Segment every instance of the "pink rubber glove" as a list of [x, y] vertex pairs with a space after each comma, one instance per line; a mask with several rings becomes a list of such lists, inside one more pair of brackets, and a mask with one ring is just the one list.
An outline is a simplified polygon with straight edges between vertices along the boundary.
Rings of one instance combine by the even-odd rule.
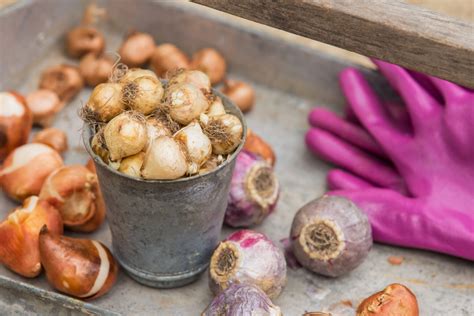
[[[342, 195], [352, 200], [367, 213], [372, 225], [374, 239], [384, 243], [432, 250], [474, 260], [474, 93], [450, 82], [408, 71], [398, 66], [379, 61], [374, 61], [382, 73], [401, 96], [406, 106], [384, 104], [375, 94], [361, 74], [356, 69], [345, 69], [340, 76], [340, 84], [350, 106], [349, 114], [356, 118], [345, 120], [322, 108], [316, 108], [308, 115], [312, 127], [305, 136], [308, 147], [319, 156], [345, 169], [330, 170], [327, 179], [331, 194]], [[410, 118], [408, 123], [404, 112], [408, 113]]]

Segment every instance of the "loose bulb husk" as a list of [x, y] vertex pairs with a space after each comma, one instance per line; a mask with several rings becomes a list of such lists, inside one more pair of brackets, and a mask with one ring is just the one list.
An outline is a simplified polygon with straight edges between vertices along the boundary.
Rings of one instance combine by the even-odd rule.
[[101, 83], [105, 83], [111, 75], [113, 71], [114, 65], [114, 61], [110, 57], [104, 56], [98, 56], [93, 53], [89, 53], [82, 58], [79, 65], [79, 70], [85, 81], [87, 85], [94, 87]]
[[81, 91], [84, 86], [84, 81], [79, 71], [78, 67], [69, 65], [62, 64], [60, 65], [50, 67], [43, 71], [41, 75], [39, 84], [39, 88], [42, 89], [50, 90], [56, 93], [62, 102], [66, 103], [68, 102]]
[[201, 71], [197, 70], [185, 70], [183, 69], [178, 71], [169, 79], [168, 84], [169, 87], [176, 85], [182, 84], [184, 83], [191, 84], [202, 90], [203, 92], [208, 93], [211, 91], [211, 83], [209, 78], [206, 74]]
[[194, 174], [198, 172], [200, 168], [210, 157], [212, 153], [212, 147], [211, 143], [209, 139], [203, 132], [199, 124], [195, 121], [178, 131], [174, 136], [173, 136], [175, 140], [179, 142], [186, 148], [188, 161], [188, 174]]
[[190, 68], [202, 71], [208, 76], [210, 80], [213, 85], [223, 80], [225, 76], [226, 70], [226, 62], [223, 56], [216, 50], [212, 48], [205, 48], [196, 52], [193, 56], [191, 63]]
[[231, 114], [226, 114], [210, 117], [202, 115], [200, 119], [204, 132], [209, 138], [211, 141], [214, 154], [231, 154], [238, 146], [242, 142], [243, 126], [239, 118]]
[[117, 170], [120, 172], [136, 178], [141, 178], [141, 169], [143, 165], [145, 154], [144, 152], [140, 152], [136, 154], [125, 158], [121, 160], [119, 169]]
[[154, 111], [159, 107], [164, 91], [161, 82], [153, 77], [147, 76], [139, 77], [130, 82], [126, 83], [123, 87], [122, 92], [122, 102], [130, 109], [146, 115]]
[[33, 115], [33, 122], [43, 127], [47, 127], [51, 125], [56, 115], [64, 106], [64, 102], [61, 101], [56, 93], [52, 91], [44, 89], [40, 89], [30, 93], [26, 96], [26, 100], [28, 107], [31, 111]]
[[91, 232], [96, 230], [101, 225], [105, 218], [105, 210], [98, 182], [96, 174], [90, 171], [85, 167], [81, 165], [64, 166], [50, 174], [44, 183], [38, 198], [46, 201], [55, 207], [60, 211], [64, 225], [71, 230], [83, 232]]
[[151, 35], [144, 33], [136, 32], [129, 35], [123, 43], [119, 50], [119, 54], [121, 57], [121, 62], [130, 67], [138, 67], [148, 62], [153, 54], [155, 47], [155, 43], [153, 38]]
[[82, 109], [81, 116], [84, 121], [93, 123], [96, 122], [107, 122], [124, 111], [126, 107], [122, 100], [122, 85], [118, 83], [102, 83], [95, 87], [88, 101]]
[[174, 44], [165, 43], [160, 45], [156, 46], [151, 59], [151, 65], [154, 70], [159, 76], [164, 77], [168, 74], [179, 69], [187, 69], [189, 66], [189, 61], [187, 55], [178, 48]]
[[104, 128], [104, 140], [110, 155], [110, 160], [117, 161], [123, 158], [136, 154], [144, 149], [147, 142], [147, 131], [144, 117], [140, 113], [134, 112], [125, 112], [112, 119]]
[[39, 254], [38, 239], [40, 230], [43, 225], [49, 225], [53, 234], [63, 234], [63, 225], [60, 213], [52, 206], [45, 201], [40, 201], [37, 196], [31, 196], [24, 201], [23, 205], [14, 209], [0, 225], [0, 262], [13, 271], [25, 277], [35, 277], [41, 272], [40, 253]]
[[27, 106], [25, 99], [15, 92], [0, 92], [0, 162], [11, 152], [16, 148], [26, 143], [28, 139], [32, 126], [33, 117], [31, 111]]
[[32, 143], [41, 143], [49, 146], [55, 150], [59, 153], [63, 153], [68, 149], [68, 145], [67, 136], [65, 132], [59, 129], [55, 128], [46, 128], [36, 134], [33, 138]]
[[21, 201], [32, 195], [38, 195], [45, 180], [49, 174], [63, 165], [63, 161], [60, 155], [53, 149], [47, 145], [36, 143], [31, 143], [20, 146], [10, 153], [5, 160], [0, 170], [0, 182], [2, 183], [3, 189], [11, 198]]
[[186, 125], [199, 117], [201, 113], [205, 112], [209, 106], [209, 102], [201, 90], [192, 84], [183, 83], [183, 84], [174, 85], [169, 87], [166, 92], [166, 102], [169, 107], [169, 112], [172, 119], [181, 124]]
[[119, 267], [115, 259], [108, 248], [100, 242], [93, 240], [81, 239], [55, 235], [51, 234], [48, 227], [43, 226], [39, 235], [39, 247], [41, 259], [41, 263], [44, 267], [49, 284], [59, 291], [75, 297], [88, 300], [97, 298], [107, 293], [115, 283]]
[[141, 172], [143, 178], [147, 179], [170, 180], [180, 178], [187, 172], [188, 166], [186, 156], [181, 147], [172, 137], [166, 136], [161, 136], [153, 141], [147, 149], [147, 150]]

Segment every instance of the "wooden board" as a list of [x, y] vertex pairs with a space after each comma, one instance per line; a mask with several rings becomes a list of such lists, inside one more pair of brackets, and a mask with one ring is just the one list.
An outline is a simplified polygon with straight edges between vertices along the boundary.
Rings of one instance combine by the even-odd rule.
[[416, 6], [410, 5], [398, 0], [366, 0], [362, 1], [346, 0], [313, 0], [309, 1], [297, 0], [274, 1], [266, 0], [259, 1], [247, 0], [192, 0], [195, 2], [235, 15], [362, 54], [394, 63], [419, 71], [453, 81], [469, 87], [474, 87], [474, 25], [468, 22], [458, 21]]

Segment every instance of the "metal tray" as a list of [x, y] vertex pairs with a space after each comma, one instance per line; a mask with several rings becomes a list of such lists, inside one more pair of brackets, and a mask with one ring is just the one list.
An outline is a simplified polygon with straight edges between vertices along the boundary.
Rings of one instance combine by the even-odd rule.
[[[306, 150], [303, 139], [307, 128], [306, 115], [314, 105], [323, 105], [341, 111], [344, 101], [337, 84], [337, 73], [349, 64], [318, 52], [311, 44], [300, 38], [186, 2], [133, 1], [129, 0], [98, 2], [108, 8], [109, 20], [102, 26], [107, 38], [107, 51], [116, 51], [126, 31], [133, 29], [152, 33], [158, 43], [173, 42], [188, 53], [205, 46], [217, 47], [229, 61], [229, 77], [242, 79], [251, 82], [257, 90], [257, 106], [247, 115], [248, 125], [273, 145], [277, 155], [276, 171], [281, 182], [282, 192], [276, 212], [256, 229], [265, 233], [277, 243], [288, 235], [294, 213], [306, 202], [323, 194], [325, 190], [325, 174], [331, 166], [317, 159]], [[354, 309], [341, 302], [349, 301], [356, 307], [361, 299], [393, 282], [405, 283], [417, 294], [422, 315], [469, 315], [473, 313], [474, 269], [470, 262], [429, 252], [399, 248], [376, 244], [363, 264], [347, 276], [336, 279], [322, 277], [301, 269], [289, 270], [287, 287], [276, 301], [286, 315], [300, 315], [306, 311], [329, 311], [336, 315], [354, 315]], [[29, 314], [88, 315], [92, 314], [157, 315], [198, 315], [212, 299], [205, 275], [191, 285], [176, 289], [160, 290], [146, 287], [135, 282], [122, 271], [115, 286], [105, 297], [86, 303], [55, 293], [47, 283], [44, 274], [34, 279], [25, 279], [0, 266], [0, 314]], [[65, 31], [79, 22], [81, 13], [86, 3], [82, 1], [24, 0], [0, 10], [0, 41], [2, 48], [0, 55], [0, 90], [15, 89], [25, 93], [36, 88], [40, 71], [47, 66], [63, 62], [78, 63], [64, 56], [62, 37]], [[90, 94], [90, 89], [86, 89], [58, 115], [54, 125], [68, 132], [70, 149], [65, 155], [66, 164], [85, 163], [88, 158], [81, 142], [80, 134], [81, 122], [77, 115], [77, 110]], [[101, 240], [110, 247], [110, 233], [106, 223], [92, 235], [66, 234]], [[376, 83], [379, 90], [391, 95], [387, 85], [374, 73], [364, 70], [371, 81]], [[0, 194], [0, 217], [4, 217], [15, 204]], [[403, 255], [406, 259], [401, 266], [392, 266], [386, 260], [389, 255]], [[231, 230], [225, 227], [221, 236], [226, 236]]]

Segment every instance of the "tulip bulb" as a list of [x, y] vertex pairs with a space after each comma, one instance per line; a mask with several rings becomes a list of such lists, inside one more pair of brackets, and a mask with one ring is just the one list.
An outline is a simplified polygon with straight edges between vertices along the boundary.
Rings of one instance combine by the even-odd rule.
[[198, 51], [193, 55], [190, 67], [193, 69], [201, 70], [203, 72], [209, 77], [212, 84], [216, 84], [224, 79], [226, 71], [226, 62], [223, 56], [216, 50], [212, 48], [205, 48]]
[[210, 158], [205, 162], [199, 170], [199, 173], [200, 175], [208, 173], [214, 170], [215, 169], [224, 162], [224, 157], [221, 155], [216, 155], [212, 154]]
[[110, 57], [97, 55], [93, 53], [89, 53], [82, 58], [79, 65], [79, 70], [85, 81], [87, 85], [94, 87], [99, 84], [107, 82], [113, 71], [114, 67], [114, 61]]
[[126, 65], [130, 67], [137, 67], [142, 65], [146, 63], [150, 59], [153, 54], [155, 48], [155, 44], [154, 40], [152, 36], [146, 33], [134, 32], [128, 36], [119, 49], [119, 54], [121, 57], [121, 61]]
[[132, 69], [128, 69], [126, 73], [119, 79], [119, 83], [127, 84], [127, 83], [131, 82], [140, 77], [150, 77], [154, 78], [158, 81], [158, 78], [154, 72], [150, 70], [146, 69], [136, 68], [130, 68]]
[[64, 225], [71, 230], [82, 232], [90, 232], [94, 231], [101, 225], [105, 218], [105, 205], [99, 192], [99, 186], [96, 174], [90, 171], [85, 167], [81, 165], [72, 165], [63, 167], [53, 172], [45, 181], [40, 193], [39, 198], [46, 201], [55, 207], [60, 211]]
[[4, 191], [12, 198], [20, 201], [32, 195], [38, 195], [45, 180], [53, 171], [63, 166], [63, 161], [60, 155], [53, 149], [47, 145], [36, 143], [30, 143], [17, 148], [7, 156], [0, 171], [0, 182], [2, 183]]
[[223, 106], [222, 100], [220, 97], [216, 96], [212, 101], [206, 114], [209, 117], [213, 117], [222, 115], [226, 114], [224, 104]]
[[62, 153], [67, 150], [68, 147], [67, 136], [65, 132], [59, 129], [55, 128], [46, 128], [37, 133], [33, 138], [32, 143], [41, 143], [49, 146], [55, 150], [59, 153]]
[[0, 162], [12, 151], [19, 146], [25, 144], [28, 138], [32, 125], [32, 114], [23, 97], [13, 92], [0, 92]]
[[56, 93], [49, 90], [41, 89], [30, 93], [26, 96], [26, 100], [28, 107], [31, 111], [33, 115], [33, 122], [41, 126], [46, 127], [51, 125], [57, 113], [64, 107], [64, 102], [63, 104]]
[[189, 161], [188, 170], [188, 174], [194, 174], [198, 172], [200, 167], [209, 159], [212, 153], [212, 147], [211, 143], [209, 139], [203, 132], [199, 124], [195, 121], [188, 125], [177, 132], [173, 137], [177, 141], [185, 147], [187, 152], [187, 157]]
[[214, 154], [231, 154], [239, 145], [242, 142], [243, 126], [239, 118], [231, 114], [226, 114], [209, 117], [204, 114], [199, 118], [203, 127], [204, 133], [208, 136], [211, 141]]
[[159, 115], [153, 115], [146, 118], [147, 137], [148, 139], [147, 146], [149, 146], [153, 140], [161, 136], [171, 136], [172, 134], [171, 129], [170, 131], [169, 125], [166, 118]]
[[142, 76], [144, 77], [139, 77], [125, 84], [122, 89], [122, 102], [130, 109], [146, 115], [157, 109], [160, 104], [164, 91], [161, 82], [153, 77], [149, 76]]
[[204, 72], [197, 70], [187, 70], [181, 69], [175, 74], [171, 77], [168, 83], [169, 88], [170, 86], [182, 84], [184, 83], [191, 84], [198, 88], [205, 93], [209, 93], [211, 90], [211, 83], [209, 78]]
[[404, 285], [395, 283], [388, 286], [383, 290], [372, 295], [363, 300], [358, 307], [356, 315], [359, 316], [389, 316], [393, 315], [408, 316], [419, 316], [419, 310], [416, 296]]
[[188, 166], [185, 154], [181, 147], [172, 137], [166, 136], [162, 136], [152, 141], [147, 149], [144, 160], [141, 172], [143, 178], [148, 179], [170, 180], [180, 178], [187, 172]]
[[102, 33], [95, 28], [91, 26], [86, 26], [83, 25], [76, 27], [69, 31], [66, 37], [67, 50], [68, 54], [72, 57], [78, 58], [84, 55], [89, 53], [100, 54], [104, 50], [105, 44], [105, 39]]
[[144, 148], [147, 143], [147, 132], [145, 119], [140, 113], [132, 112], [125, 112], [112, 119], [104, 128], [104, 140], [109, 152], [111, 161], [117, 161], [123, 158], [136, 154], [144, 149]]
[[136, 154], [125, 158], [120, 162], [120, 165], [118, 171], [128, 175], [132, 177], [139, 178], [141, 178], [141, 170], [144, 160], [145, 154], [144, 152], [140, 152]]
[[160, 45], [156, 46], [151, 59], [151, 65], [154, 70], [159, 76], [164, 77], [170, 72], [175, 71], [179, 69], [185, 69], [189, 67], [189, 61], [187, 56], [178, 48], [174, 44], [165, 43]]
[[53, 66], [46, 69], [41, 75], [40, 79], [39, 88], [42, 89], [50, 90], [56, 93], [61, 101], [66, 103], [72, 99], [84, 86], [84, 82], [82, 77], [79, 71], [78, 67], [69, 65], [62, 64], [62, 65]]
[[239, 107], [242, 112], [246, 112], [250, 111], [253, 107], [255, 102], [255, 93], [253, 88], [245, 82], [232, 80], [227, 80], [224, 87], [222, 91], [233, 103]]
[[209, 106], [208, 100], [202, 91], [197, 87], [191, 84], [185, 83], [174, 85], [168, 87], [165, 96], [166, 102], [169, 107], [169, 112], [172, 119], [185, 126], [195, 119], [199, 118], [200, 114], [206, 111]]
[[45, 226], [41, 230], [39, 236], [39, 247], [41, 259], [41, 263], [44, 267], [49, 284], [59, 291], [78, 298], [85, 299], [94, 299], [107, 293], [115, 283], [119, 267], [115, 259], [107, 247], [95, 240], [79, 239], [55, 235], [50, 232], [50, 229]]
[[61, 216], [57, 210], [45, 201], [39, 201], [38, 196], [31, 196], [23, 202], [23, 206], [19, 207], [12, 211], [4, 221], [0, 225], [0, 262], [13, 271], [25, 277], [36, 277], [41, 271], [41, 266], [39, 249], [38, 244], [39, 233], [42, 226], [47, 224], [51, 229], [52, 234], [63, 234], [63, 226]]
[[95, 87], [87, 102], [81, 111], [81, 118], [87, 122], [107, 122], [124, 111], [126, 107], [122, 102], [122, 85], [118, 83], [102, 83]]

